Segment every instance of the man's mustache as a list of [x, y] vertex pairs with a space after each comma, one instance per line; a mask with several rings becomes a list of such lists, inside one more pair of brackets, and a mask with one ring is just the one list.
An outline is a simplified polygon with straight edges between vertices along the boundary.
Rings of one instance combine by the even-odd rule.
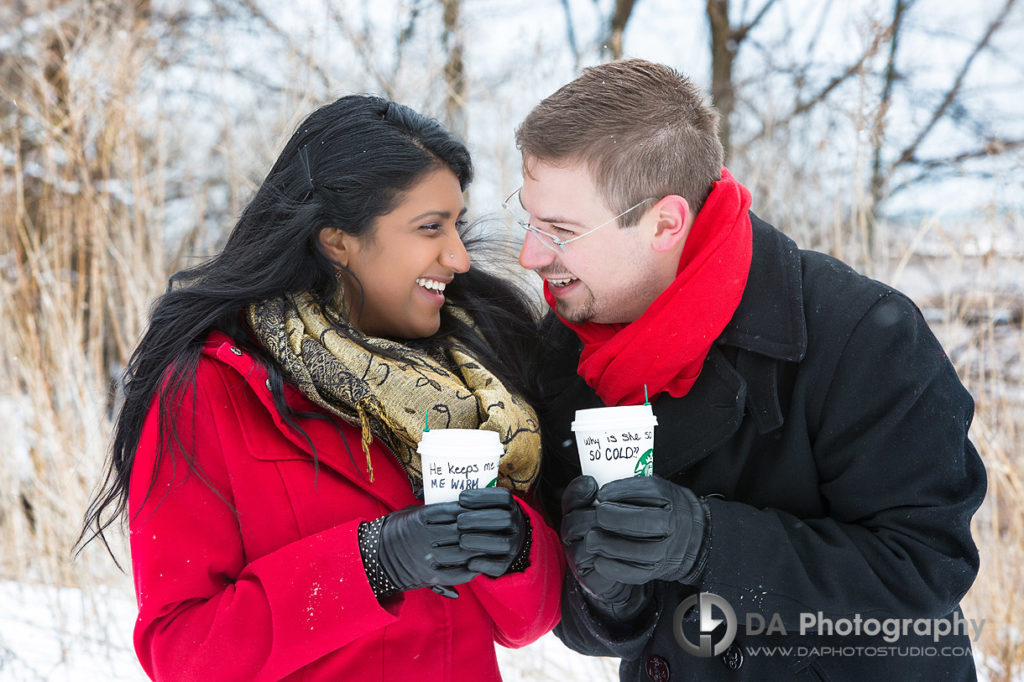
[[576, 276], [566, 271], [557, 271], [542, 269], [535, 269], [536, 274], [546, 279], [572, 278]]

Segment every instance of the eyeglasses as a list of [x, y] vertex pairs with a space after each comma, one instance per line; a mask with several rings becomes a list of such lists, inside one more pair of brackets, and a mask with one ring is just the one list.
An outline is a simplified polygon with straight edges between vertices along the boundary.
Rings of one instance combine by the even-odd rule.
[[646, 198], [616, 216], [601, 224], [569, 239], [564, 240], [556, 237], [550, 233], [533, 226], [530, 222], [530, 214], [522, 205], [520, 194], [521, 187], [511, 193], [502, 203], [502, 207], [518, 226], [527, 232], [535, 234], [539, 239], [540, 243], [549, 249], [557, 253], [565, 253], [567, 245], [593, 233], [605, 226], [614, 223], [619, 219], [647, 202], [657, 200], [653, 198]]

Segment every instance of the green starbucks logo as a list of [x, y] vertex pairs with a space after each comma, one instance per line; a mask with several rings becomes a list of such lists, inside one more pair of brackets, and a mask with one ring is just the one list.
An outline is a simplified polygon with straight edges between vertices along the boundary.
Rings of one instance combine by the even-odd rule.
[[490, 482], [486, 484], [485, 488], [493, 488], [497, 486], [497, 479], [495, 476], [495, 478], [490, 481]]
[[653, 476], [653, 449], [650, 449], [641, 455], [634, 468], [634, 475], [637, 476], [648, 477]]

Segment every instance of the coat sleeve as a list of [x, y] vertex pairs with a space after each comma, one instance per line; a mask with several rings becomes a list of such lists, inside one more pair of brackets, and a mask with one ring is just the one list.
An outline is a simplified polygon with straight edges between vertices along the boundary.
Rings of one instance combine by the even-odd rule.
[[529, 552], [529, 565], [525, 571], [509, 574], [496, 579], [481, 575], [470, 582], [469, 586], [494, 623], [494, 640], [505, 647], [516, 648], [527, 645], [551, 630], [559, 621], [559, 607], [565, 562], [558, 536], [536, 509], [521, 498], [517, 498], [523, 512], [529, 519], [532, 535], [532, 542]]
[[232, 499], [231, 485], [216, 424], [217, 412], [230, 409], [229, 389], [209, 361], [201, 359], [195, 390], [185, 392], [176, 416], [177, 435], [196, 455], [191, 463], [179, 455], [157, 457], [159, 434], [156, 400], [149, 410], [133, 465], [129, 494], [131, 555], [139, 610], [134, 639], [139, 660], [150, 678], [182, 680], [277, 680], [367, 633], [395, 622], [395, 616], [377, 603], [365, 576], [357, 544], [358, 519], [298, 540], [251, 561], [247, 557]]
[[710, 498], [711, 521], [709, 562], [700, 588], [726, 597], [739, 610], [781, 615], [787, 628], [798, 629], [799, 612], [821, 612], [833, 618], [855, 614], [933, 619], [952, 612], [977, 575], [979, 557], [970, 532], [970, 519], [982, 501], [986, 485], [983, 465], [968, 437], [974, 403], [914, 304], [895, 291], [880, 299], [867, 310], [833, 360], [834, 371], [821, 373], [821, 389], [806, 396], [811, 446], [818, 471], [819, 488], [827, 514], [821, 518], [801, 518], [773, 508], [759, 509], [739, 502]]
[[562, 599], [562, 618], [554, 631], [557, 637], [569, 648], [585, 655], [612, 657], [628, 660], [637, 659], [652, 636], [661, 616], [660, 598], [655, 594], [650, 603], [631, 623], [615, 623], [592, 612], [583, 594], [582, 589], [571, 572], [567, 570]]

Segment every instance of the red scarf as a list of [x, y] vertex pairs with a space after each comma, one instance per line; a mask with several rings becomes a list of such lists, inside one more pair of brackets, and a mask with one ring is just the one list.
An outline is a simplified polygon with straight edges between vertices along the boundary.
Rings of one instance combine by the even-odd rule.
[[[723, 167], [721, 180], [715, 183], [709, 196], [695, 219], [682, 252], [675, 280], [650, 305], [641, 317], [629, 324], [572, 323], [562, 319], [563, 323], [575, 331], [584, 344], [577, 373], [592, 387], [607, 406], [641, 403], [644, 396], [644, 383], [652, 397], [664, 392], [676, 398], [685, 395], [698, 378], [708, 351], [734, 314], [746, 285], [752, 254], [752, 229], [748, 211], [751, 204], [751, 194]], [[543, 290], [548, 304], [555, 309], [555, 299], [546, 282]]]

